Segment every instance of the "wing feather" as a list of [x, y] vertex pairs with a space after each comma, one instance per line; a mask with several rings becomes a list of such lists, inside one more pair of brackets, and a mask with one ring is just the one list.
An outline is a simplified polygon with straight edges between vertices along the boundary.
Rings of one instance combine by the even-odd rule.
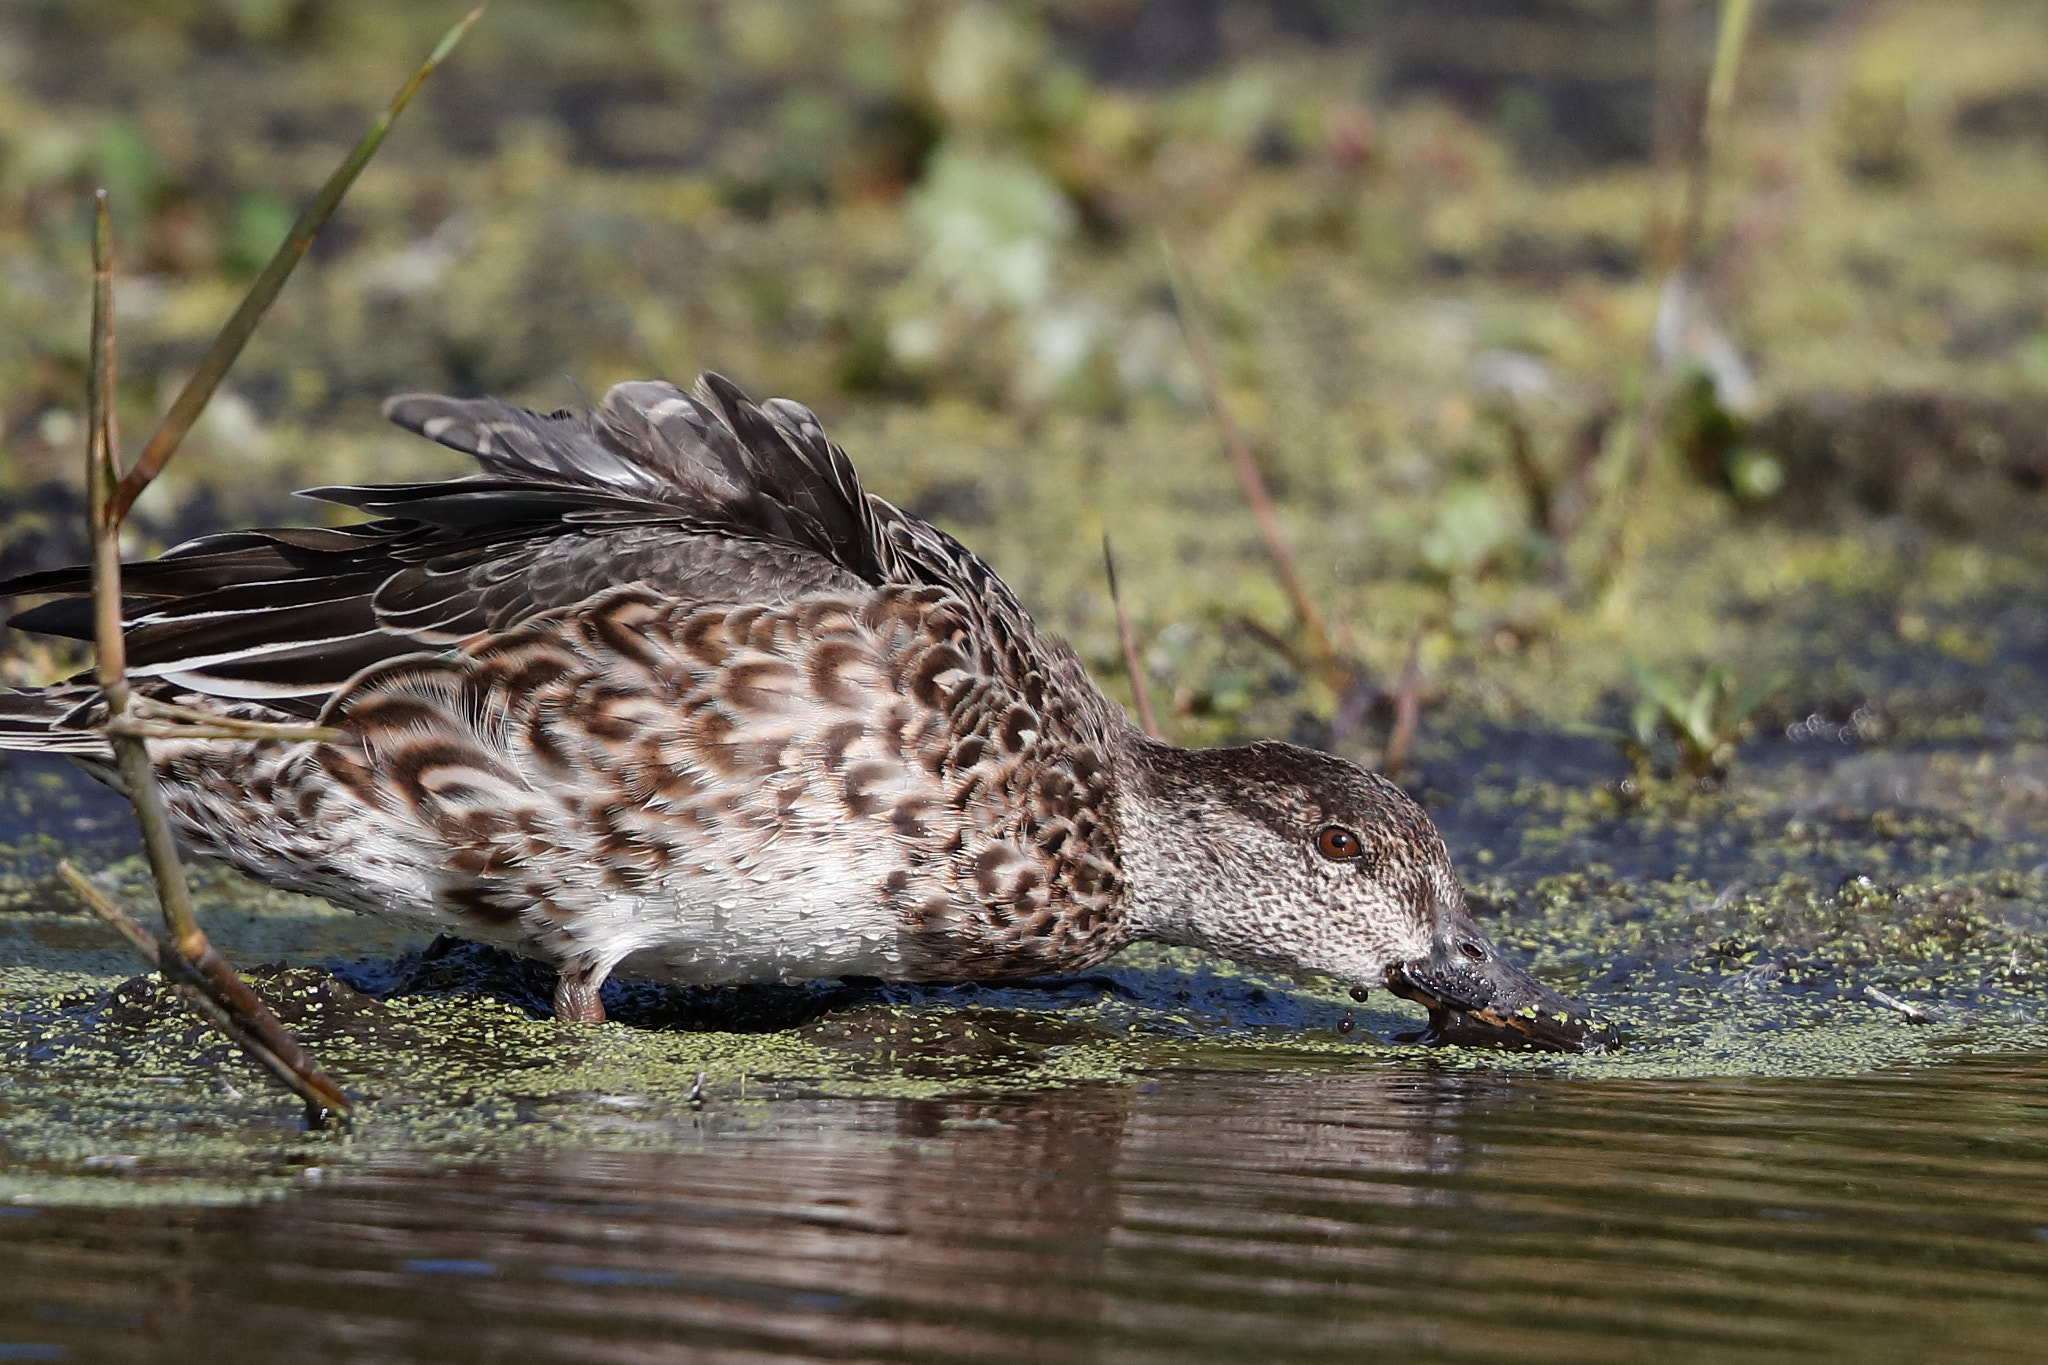
[[[813, 591], [881, 583], [910, 563], [889, 546], [885, 528], [904, 514], [865, 493], [851, 463], [808, 408], [782, 399], [758, 406], [730, 381], [707, 373], [690, 394], [669, 383], [645, 381], [616, 385], [593, 412], [538, 414], [499, 400], [403, 395], [385, 404], [391, 421], [475, 458], [480, 472], [450, 481], [310, 489], [306, 496], [369, 514], [376, 520], [344, 528], [274, 528], [203, 537], [124, 570], [130, 660], [136, 674], [212, 695], [275, 699], [285, 709], [300, 713], [364, 668], [401, 655], [441, 650], [624, 583], [639, 582], [684, 600], [775, 602]], [[76, 567], [0, 583], [0, 596], [57, 594], [59, 598], [13, 617], [16, 627], [83, 638], [90, 636], [89, 572]]]

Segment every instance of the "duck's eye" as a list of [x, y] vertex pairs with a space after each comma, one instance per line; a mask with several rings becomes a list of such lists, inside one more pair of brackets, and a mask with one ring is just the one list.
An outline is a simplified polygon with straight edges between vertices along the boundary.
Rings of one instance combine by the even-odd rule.
[[1323, 857], [1333, 860], [1351, 860], [1360, 857], [1363, 852], [1363, 845], [1358, 835], [1349, 829], [1334, 825], [1323, 828], [1316, 837], [1316, 848]]

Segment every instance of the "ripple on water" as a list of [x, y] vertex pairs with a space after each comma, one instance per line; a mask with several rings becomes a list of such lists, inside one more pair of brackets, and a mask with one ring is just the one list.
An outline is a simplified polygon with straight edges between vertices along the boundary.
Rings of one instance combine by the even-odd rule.
[[194, 1358], [228, 1349], [236, 1360], [1036, 1360], [1321, 1362], [1384, 1349], [1418, 1361], [2038, 1360], [2048, 1309], [2048, 1055], [1825, 1080], [1602, 1081], [1369, 1070], [1316, 1075], [1198, 1071], [988, 1098], [790, 1101], [744, 1125], [708, 1113], [694, 1143], [648, 1152], [574, 1150], [447, 1169], [385, 1158], [289, 1197], [241, 1207], [127, 1212], [43, 1207], [11, 1222], [0, 1247], [0, 1342], [48, 1344], [76, 1359]]

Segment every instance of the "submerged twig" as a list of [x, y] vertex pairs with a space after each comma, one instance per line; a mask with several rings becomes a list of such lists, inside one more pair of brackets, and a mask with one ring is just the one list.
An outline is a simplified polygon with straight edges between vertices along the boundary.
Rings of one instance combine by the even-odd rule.
[[117, 522], [125, 517], [135, 501], [164, 468], [239, 355], [296, 265], [423, 83], [452, 51], [483, 13], [481, 4], [448, 31], [302, 212], [285, 239], [255, 279], [241, 303], [216, 338], [135, 463], [116, 487], [108, 509]]
[[1901, 1014], [1910, 1024], [1923, 1025], [1937, 1022], [1937, 1017], [1929, 1011], [1893, 996], [1874, 985], [1865, 985], [1863, 995], [1873, 1003]]
[[[146, 965], [162, 973], [175, 995], [198, 1017], [212, 1026], [307, 1103], [310, 1117], [326, 1112], [348, 1113], [348, 1101], [317, 1069], [296, 1042], [278, 1026], [278, 1039], [267, 1040], [232, 1008], [220, 1001], [206, 976], [156, 940], [66, 860], [57, 866], [60, 874], [96, 916], [117, 930]], [[304, 1084], [309, 1068], [313, 1077], [328, 1084], [327, 1092]], [[276, 1048], [277, 1041], [285, 1045], [283, 1053]]]
[[1103, 538], [1103, 550], [1106, 574], [1121, 648], [1140, 723], [1147, 736], [1155, 740], [1163, 740], [1164, 736], [1158, 724], [1141, 664], [1141, 657], [1121, 597], [1113, 552], [1109, 535], [1105, 532]]
[[153, 970], [161, 964], [157, 942], [117, 905], [105, 896], [67, 860], [60, 860], [56, 869], [92, 912], [119, 932], [137, 955]]
[[1236, 421], [1224, 394], [1219, 367], [1190, 278], [1169, 240], [1161, 236], [1162, 251], [1186, 341], [1195, 364], [1209, 409], [1219, 428], [1243, 496], [1257, 526], [1268, 557], [1295, 614], [1306, 662], [1341, 697], [1355, 685], [1357, 672], [1335, 648], [1327, 622], [1307, 590], [1246, 437]]
[[1670, 393], [1658, 356], [1660, 331], [1666, 309], [1684, 309], [1684, 296], [1706, 218], [1715, 158], [1730, 108], [1755, 7], [1754, 0], [1721, 0], [1715, 55], [1705, 105], [1684, 181], [1682, 209], [1673, 222], [1659, 203], [1652, 220], [1653, 277], [1659, 280], [1658, 310], [1645, 339], [1634, 413], [1628, 422], [1616, 457], [1618, 476], [1610, 487], [1614, 509], [1606, 549], [1592, 568], [1591, 597], [1607, 598], [1623, 585], [1642, 552], [1641, 504], [1651, 457], [1662, 435]]

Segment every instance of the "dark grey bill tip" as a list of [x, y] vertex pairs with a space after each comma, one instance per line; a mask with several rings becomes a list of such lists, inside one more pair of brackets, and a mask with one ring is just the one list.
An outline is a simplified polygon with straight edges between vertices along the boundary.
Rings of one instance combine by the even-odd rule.
[[1468, 933], [1439, 938], [1428, 956], [1391, 966], [1385, 982], [1392, 993], [1422, 1004], [1430, 1011], [1430, 1026], [1419, 1033], [1401, 1036], [1402, 1041], [1490, 1046], [1574, 1053], [1604, 1051], [1615, 1041], [1610, 1030], [1599, 1028], [1582, 1007], [1530, 977], [1483, 937]]

